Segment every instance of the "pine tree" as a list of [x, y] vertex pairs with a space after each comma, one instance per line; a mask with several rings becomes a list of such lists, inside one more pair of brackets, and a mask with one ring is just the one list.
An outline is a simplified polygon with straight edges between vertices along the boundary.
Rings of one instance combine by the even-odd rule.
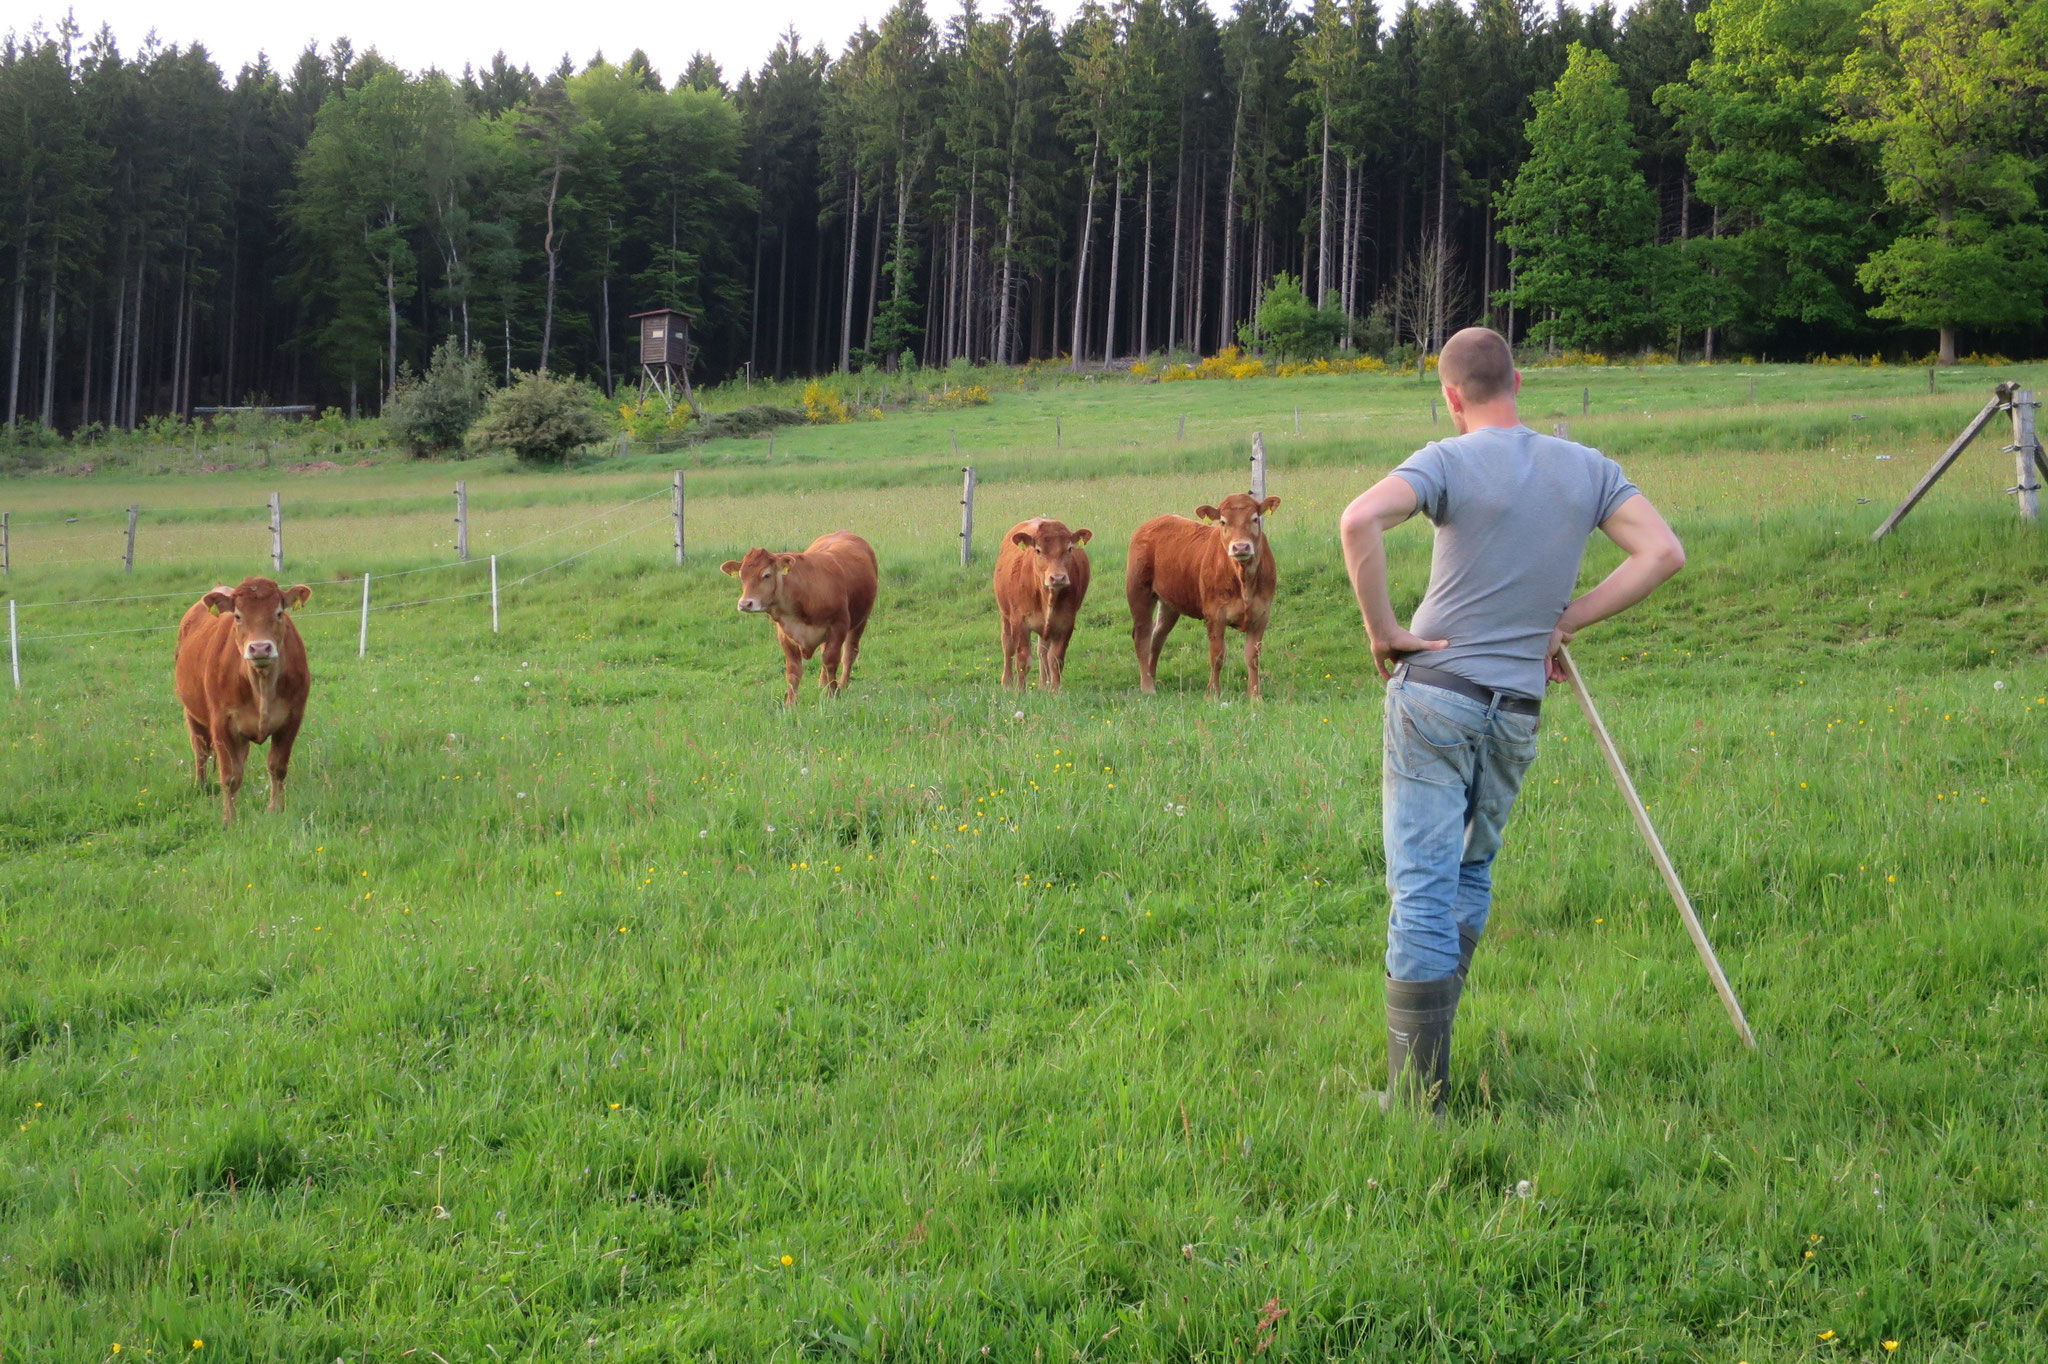
[[1529, 334], [1551, 347], [1609, 348], [1640, 339], [1651, 320], [1647, 304], [1653, 222], [1651, 200], [1639, 169], [1626, 116], [1626, 96], [1617, 83], [1612, 60], [1575, 42], [1568, 50], [1566, 70], [1552, 90], [1536, 96], [1536, 113], [1527, 128], [1531, 153], [1499, 203], [1505, 238], [1520, 254], [1519, 276], [1509, 292], [1517, 306], [1542, 311]]

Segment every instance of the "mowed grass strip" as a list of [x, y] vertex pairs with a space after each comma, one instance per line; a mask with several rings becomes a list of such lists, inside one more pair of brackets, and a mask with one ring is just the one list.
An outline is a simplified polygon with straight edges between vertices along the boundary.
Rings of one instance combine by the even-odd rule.
[[[1211, 499], [1206, 484], [1155, 471], [985, 487], [979, 565], [957, 568], [942, 499], [842, 488], [716, 502], [680, 571], [659, 525], [506, 592], [501, 635], [479, 599], [376, 614], [359, 662], [347, 550], [309, 566], [315, 692], [286, 811], [219, 832], [217, 799], [194, 791], [162, 634], [35, 643], [0, 733], [0, 961], [0, 1255], [17, 1273], [1, 1333], [29, 1356], [103, 1358], [111, 1346], [235, 1359], [849, 1357], [1158, 1359], [1317, 1358], [1879, 1358], [2022, 1358], [2048, 1350], [2039, 1297], [2048, 1101], [2038, 902], [2048, 729], [2047, 552], [1996, 497], [1946, 482], [1894, 539], [1868, 545], [1873, 512], [1834, 490], [1840, 451], [1630, 461], [1689, 543], [1689, 570], [1645, 609], [1586, 633], [1576, 649], [1764, 1045], [1753, 1057], [1737, 1044], [1577, 715], [1557, 696], [1502, 866], [1495, 919], [1459, 1029], [1455, 1120], [1444, 1129], [1382, 1119], [1368, 1097], [1383, 1062], [1377, 700], [1334, 545], [1334, 509], [1385, 464], [1273, 471], [1281, 578], [1262, 706], [1246, 704], [1236, 635], [1220, 703], [1204, 697], [1202, 631], [1184, 622], [1165, 652], [1160, 698], [1139, 698], [1119, 577], [1130, 519]], [[784, 546], [848, 524], [884, 549], [883, 595], [849, 694], [782, 709], [779, 652], [714, 564], [780, 525]], [[1004, 694], [986, 575], [995, 534], [1029, 510], [1095, 528], [1096, 581], [1060, 696]], [[1393, 536], [1398, 605], [1411, 608], [1427, 570], [1427, 530]], [[77, 569], [44, 585], [92, 596], [109, 578]], [[1736, 473], [1807, 494], [1760, 499]]]

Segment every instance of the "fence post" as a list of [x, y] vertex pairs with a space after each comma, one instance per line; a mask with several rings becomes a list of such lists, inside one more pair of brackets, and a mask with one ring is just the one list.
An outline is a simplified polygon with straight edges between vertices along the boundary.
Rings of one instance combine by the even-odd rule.
[[1063, 432], [1061, 419], [1057, 414], [1055, 420], [1056, 444], [1056, 449], [1063, 448]]
[[962, 567], [968, 566], [971, 560], [972, 550], [973, 506], [975, 487], [975, 472], [973, 466], [964, 466], [963, 471], [962, 519], [960, 560]]
[[951, 445], [953, 455], [957, 458], [958, 452], [957, 432], [955, 428], [949, 426], [949, 438]]
[[15, 600], [10, 598], [8, 602], [9, 644], [10, 660], [14, 690], [20, 691], [21, 686], [18, 647], [18, 632]]
[[1930, 367], [1928, 373], [1928, 391], [1931, 397], [1937, 393], [1936, 380], [1936, 371], [1934, 367]]
[[499, 597], [497, 555], [493, 553], [490, 557], [490, 570], [492, 617], [492, 626], [494, 634], [499, 632]]
[[1185, 436], [1185, 428], [1187, 415], [1184, 411], [1180, 416], [1177, 440], [1184, 442]]
[[456, 545], [459, 562], [467, 562], [469, 558], [466, 493], [466, 480], [459, 480], [454, 490], [457, 505], [455, 521], [456, 527]]
[[1582, 417], [1590, 416], [1590, 387], [1582, 387]]
[[1754, 406], [1756, 401], [1755, 392], [1755, 381], [1752, 375], [1748, 381], [1748, 400], [1750, 405]]
[[1255, 431], [1252, 436], [1250, 464], [1251, 482], [1251, 495], [1256, 499], [1261, 501], [1265, 498], [1266, 464], [1262, 433]]
[[[1296, 405], [1293, 410], [1294, 426], [1294, 431], [1296, 435], [1300, 435], [1301, 423], [1299, 406]], [[1432, 400], [1432, 406], [1434, 411], [1434, 400]]]
[[1560, 439], [1569, 439], [1569, 423], [1561, 421], [1554, 425], [1554, 436]]
[[673, 473], [672, 510], [674, 548], [677, 566], [681, 566], [684, 561], [685, 494], [684, 473], [680, 468]]
[[136, 530], [139, 513], [139, 504], [128, 507], [124, 559], [124, 573], [132, 574]]
[[275, 573], [281, 576], [283, 572], [283, 563], [282, 510], [280, 493], [272, 491], [269, 497], [273, 568]]
[[2014, 434], [2013, 448], [2016, 456], [2018, 505], [2021, 516], [2028, 521], [2038, 521], [2038, 492], [2040, 485], [2035, 478], [2034, 466], [2037, 443], [2035, 412], [2037, 404], [2033, 389], [2018, 389], [2011, 401], [2011, 411]]
[[11, 576], [11, 570], [9, 540], [9, 518], [12, 513], [0, 512], [0, 575]]
[[358, 656], [362, 659], [366, 654], [368, 617], [370, 605], [371, 574], [366, 571], [363, 576], [361, 607], [359, 630], [359, 643]]
[[1432, 396], [1430, 400], [1430, 418], [1432, 426], [1438, 425], [1438, 402], [1436, 397]]

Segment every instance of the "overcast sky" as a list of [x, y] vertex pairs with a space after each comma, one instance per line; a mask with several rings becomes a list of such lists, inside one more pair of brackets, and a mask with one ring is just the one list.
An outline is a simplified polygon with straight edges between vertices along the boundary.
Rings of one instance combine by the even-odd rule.
[[[891, 0], [674, 0], [670, 3], [620, 0], [506, 0], [492, 5], [463, 5], [434, 0], [362, 0], [308, 5], [276, 0], [0, 0], [0, 31], [55, 21], [69, 8], [88, 34], [110, 23], [124, 52], [132, 52], [153, 28], [163, 43], [202, 43], [230, 77], [260, 52], [268, 52], [275, 67], [288, 68], [310, 39], [324, 47], [345, 34], [359, 52], [371, 46], [407, 70], [434, 66], [458, 75], [466, 63], [482, 66], [501, 48], [513, 62], [544, 73], [567, 53], [579, 68], [597, 51], [617, 62], [637, 47], [646, 51], [665, 79], [674, 80], [697, 49], [711, 52], [731, 81], [760, 65], [784, 28], [794, 23], [807, 48], [820, 40], [835, 55], [863, 19], [876, 23]], [[1071, 17], [1080, 0], [1042, 0], [1059, 21]], [[957, 11], [957, 0], [928, 0], [928, 9], [942, 21]]]

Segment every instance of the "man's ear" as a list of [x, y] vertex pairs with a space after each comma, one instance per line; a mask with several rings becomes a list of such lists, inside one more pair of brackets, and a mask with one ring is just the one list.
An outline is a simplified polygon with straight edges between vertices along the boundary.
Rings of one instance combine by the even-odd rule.
[[207, 606], [211, 614], [218, 615], [223, 611], [231, 608], [233, 601], [233, 590], [225, 586], [218, 586], [211, 590], [201, 599], [203, 604]]
[[1260, 504], [1262, 514], [1269, 514], [1278, 508], [1281, 502], [1279, 496], [1269, 496]]
[[1031, 532], [1020, 530], [1010, 536], [1010, 542], [1021, 549], [1034, 549], [1036, 545], [1035, 538]]
[[1075, 545], [1086, 545], [1092, 538], [1092, 530], [1083, 527], [1072, 534]]
[[1209, 521], [1210, 520], [1221, 520], [1220, 511], [1212, 505], [1205, 504], [1195, 509], [1195, 517], [1199, 520]]
[[740, 573], [742, 565], [739, 561], [729, 560], [720, 565], [720, 570], [724, 575], [737, 577]]
[[282, 595], [286, 606], [294, 608], [302, 606], [311, 598], [311, 590], [309, 586], [302, 584], [285, 589]]

